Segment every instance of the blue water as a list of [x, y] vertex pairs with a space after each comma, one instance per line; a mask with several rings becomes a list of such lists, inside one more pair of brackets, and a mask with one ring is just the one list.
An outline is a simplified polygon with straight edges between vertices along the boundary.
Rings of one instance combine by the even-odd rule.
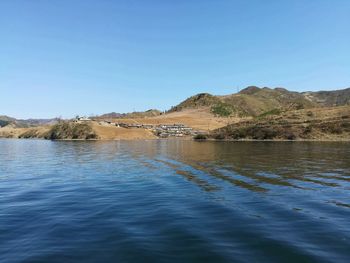
[[109, 142], [55, 142], [40, 140], [0, 140], [0, 262], [333, 262], [350, 262], [350, 143], [304, 142], [199, 142], [172, 140]]

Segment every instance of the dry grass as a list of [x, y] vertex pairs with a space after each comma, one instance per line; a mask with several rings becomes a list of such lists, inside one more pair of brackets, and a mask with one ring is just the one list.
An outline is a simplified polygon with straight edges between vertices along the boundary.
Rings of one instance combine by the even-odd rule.
[[350, 106], [340, 106], [342, 107], [318, 108], [288, 111], [277, 115], [268, 115], [248, 121], [242, 121], [238, 123], [229, 125], [223, 128], [217, 130], [212, 133], [212, 138], [239, 139], [246, 139], [269, 140], [273, 139], [292, 140], [302, 139], [303, 140], [350, 140]]
[[[32, 138], [34, 137], [43, 138], [50, 128], [50, 126], [43, 126], [32, 128], [16, 128], [10, 125], [11, 126], [6, 126], [2, 128], [0, 128], [0, 137], [5, 138]], [[32, 135], [34, 136], [29, 136]]]
[[148, 139], [153, 139], [157, 138], [151, 131], [143, 129], [137, 128], [129, 128], [131, 129], [117, 127], [115, 126], [106, 126], [100, 125], [96, 122], [91, 123], [92, 127], [92, 128], [101, 140], [127, 140]]
[[[283, 111], [278, 114], [266, 114], [256, 118], [224, 118], [216, 117], [210, 113], [210, 108], [188, 109], [178, 112], [174, 112], [158, 116], [152, 117], [129, 119], [113, 119], [114, 122], [154, 124], [152, 125], [182, 123], [194, 129], [206, 132], [211, 131], [214, 138], [231, 138], [235, 134], [238, 138], [275, 139], [295, 139], [338, 140], [350, 139], [350, 106], [341, 106], [339, 107], [317, 108], [287, 111]], [[116, 127], [112, 125], [101, 125], [97, 122], [91, 122], [89, 125], [100, 140], [122, 140], [151, 139], [158, 138], [149, 130], [135, 128], [129, 129]], [[0, 137], [17, 138], [21, 137], [25, 138], [28, 137], [43, 138], [53, 126], [44, 126], [32, 128], [15, 128], [11, 126], [0, 128]]]
[[224, 118], [216, 117], [210, 113], [210, 108], [202, 108], [198, 109], [188, 109], [178, 112], [173, 112], [158, 116], [154, 117], [145, 118], [127, 119], [112, 119], [116, 122], [131, 123], [137, 123], [157, 125], [162, 124], [168, 124], [181, 123], [193, 128], [193, 129], [205, 131], [217, 129], [225, 126], [231, 123], [236, 122], [240, 120], [240, 118]]

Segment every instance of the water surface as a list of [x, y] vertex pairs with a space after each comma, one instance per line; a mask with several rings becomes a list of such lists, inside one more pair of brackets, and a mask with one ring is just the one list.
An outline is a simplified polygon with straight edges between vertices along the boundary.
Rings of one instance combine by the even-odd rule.
[[107, 142], [56, 142], [37, 140], [0, 140], [0, 262], [350, 262], [350, 143], [309, 142], [198, 142], [174, 140]]

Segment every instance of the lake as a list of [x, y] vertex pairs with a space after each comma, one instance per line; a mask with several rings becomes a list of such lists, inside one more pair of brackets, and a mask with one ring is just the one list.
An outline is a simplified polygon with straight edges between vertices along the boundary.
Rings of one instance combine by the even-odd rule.
[[0, 143], [0, 262], [216, 262], [350, 262], [350, 144], [331, 142], [199, 142], [180, 140], [122, 141], [59, 141], [2, 139]]

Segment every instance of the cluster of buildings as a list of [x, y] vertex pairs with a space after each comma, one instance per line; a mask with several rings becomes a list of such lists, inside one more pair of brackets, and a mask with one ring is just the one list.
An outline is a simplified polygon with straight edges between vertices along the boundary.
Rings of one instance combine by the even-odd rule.
[[152, 131], [158, 136], [164, 138], [172, 136], [179, 137], [180, 137], [193, 134], [193, 129], [184, 125], [185, 124], [170, 124], [172, 125], [166, 124], [155, 125], [149, 124], [135, 124], [119, 123], [114, 124], [118, 127], [129, 128], [140, 128], [147, 129]]
[[172, 125], [166, 124], [154, 125], [150, 124], [146, 124], [132, 123], [134, 124], [126, 123], [114, 123], [106, 121], [103, 122], [110, 125], [114, 125], [118, 127], [127, 128], [139, 128], [151, 130], [153, 132], [158, 136], [163, 138], [172, 137], [170, 136], [180, 137], [188, 135], [193, 135], [193, 131], [194, 132], [192, 128], [184, 125], [185, 124], [170, 124]]
[[[108, 126], [113, 126], [125, 128], [139, 128], [151, 130], [153, 132], [158, 136], [162, 138], [173, 137], [180, 137], [190, 135], [194, 135], [195, 133], [192, 128], [187, 126], [183, 124], [160, 124], [156, 125], [148, 124], [130, 123], [114, 122], [106, 120], [98, 121], [99, 125]], [[83, 122], [92, 121], [90, 118], [84, 117], [78, 117], [73, 121], [78, 122]]]
[[74, 122], [88, 122], [93, 121], [89, 118], [84, 116], [82, 117], [77, 116], [74, 120]]
[[160, 125], [155, 128], [155, 132], [157, 136], [164, 138], [171, 136], [180, 137], [193, 134], [193, 129], [190, 127], [188, 127], [183, 124], [173, 124], [171, 125]]

